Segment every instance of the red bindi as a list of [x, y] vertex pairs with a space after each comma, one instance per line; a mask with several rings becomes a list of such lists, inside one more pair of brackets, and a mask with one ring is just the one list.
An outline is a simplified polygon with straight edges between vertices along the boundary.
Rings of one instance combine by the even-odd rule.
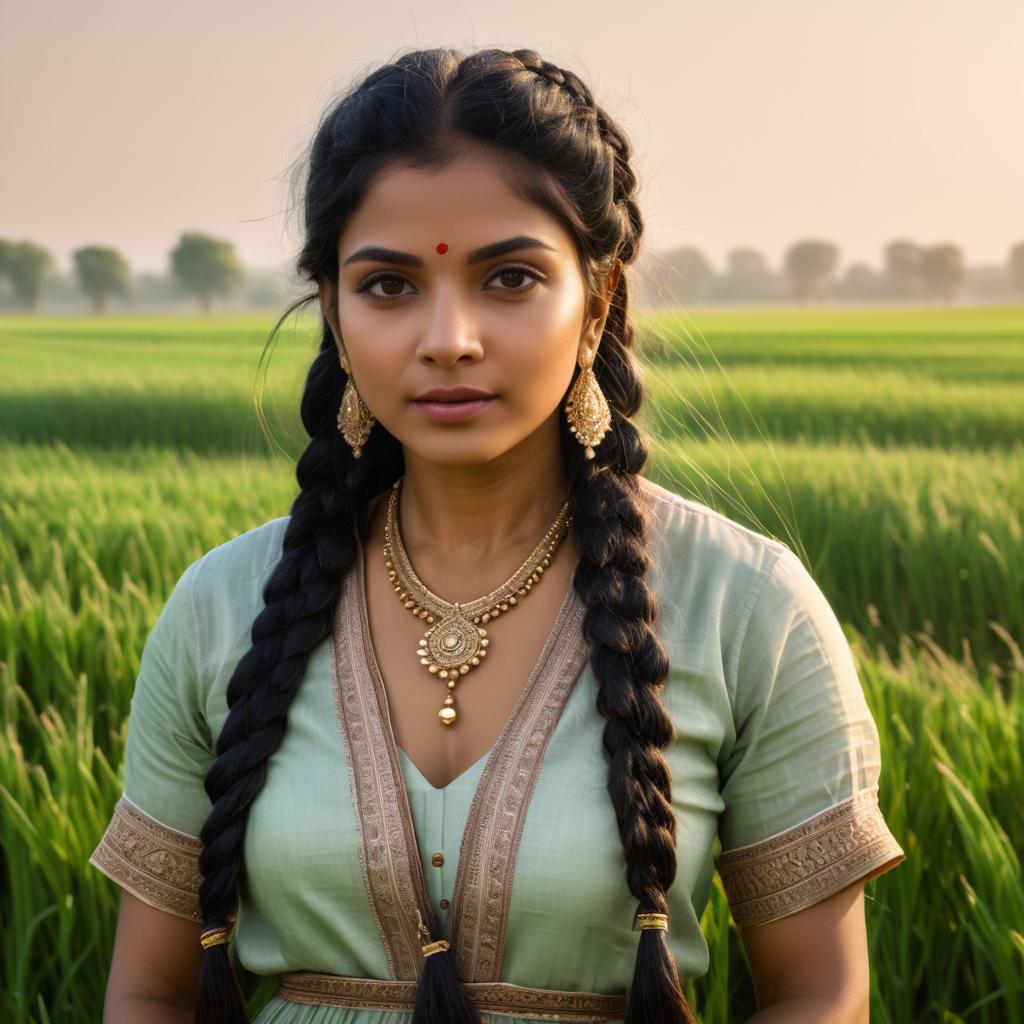
[[439, 243], [436, 247], [436, 251], [440, 254], [445, 254], [448, 249], [448, 245], [445, 243]]

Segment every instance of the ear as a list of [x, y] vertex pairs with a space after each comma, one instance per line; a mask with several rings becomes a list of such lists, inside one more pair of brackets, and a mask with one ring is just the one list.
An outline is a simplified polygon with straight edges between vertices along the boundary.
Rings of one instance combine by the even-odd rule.
[[605, 282], [601, 294], [590, 297], [590, 302], [580, 341], [580, 350], [588, 349], [592, 355], [596, 354], [604, 329], [610, 307], [611, 299], [616, 290], [623, 267], [623, 262], [617, 258]]

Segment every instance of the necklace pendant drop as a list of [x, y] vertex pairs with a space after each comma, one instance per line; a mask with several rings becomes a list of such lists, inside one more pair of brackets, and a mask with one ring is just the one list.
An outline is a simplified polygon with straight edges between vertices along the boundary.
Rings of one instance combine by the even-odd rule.
[[457, 718], [452, 691], [458, 678], [480, 663], [481, 659], [486, 655], [487, 631], [471, 622], [461, 610], [459, 603], [454, 603], [441, 619], [427, 631], [420, 643], [418, 652], [421, 663], [426, 665], [429, 671], [447, 681], [449, 692], [438, 715], [443, 724], [452, 725]]

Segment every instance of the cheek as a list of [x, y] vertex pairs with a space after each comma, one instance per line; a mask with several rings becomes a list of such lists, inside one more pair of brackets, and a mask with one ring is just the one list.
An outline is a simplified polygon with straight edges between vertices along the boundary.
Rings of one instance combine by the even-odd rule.
[[528, 351], [517, 355], [515, 363], [509, 366], [508, 380], [520, 401], [531, 406], [543, 405], [548, 406], [557, 401], [569, 386], [576, 357], [576, 345], [572, 337], [547, 338], [547, 344], [530, 345]]
[[396, 368], [408, 359], [409, 336], [407, 331], [399, 330], [361, 300], [341, 301], [339, 308], [339, 321], [342, 326], [342, 341], [353, 359], [357, 382], [361, 392], [373, 397], [376, 403], [387, 403], [396, 390]]
[[517, 398], [531, 405], [552, 405], [567, 389], [576, 365], [583, 315], [582, 295], [570, 290], [560, 290], [550, 296], [550, 301], [538, 303], [513, 325], [507, 324], [503, 326], [501, 349], [507, 369], [510, 387], [516, 391]]

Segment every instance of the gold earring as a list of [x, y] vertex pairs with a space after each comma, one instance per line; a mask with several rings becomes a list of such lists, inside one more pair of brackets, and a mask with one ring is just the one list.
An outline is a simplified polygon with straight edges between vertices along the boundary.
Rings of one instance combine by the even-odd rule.
[[338, 357], [342, 368], [349, 376], [339, 407], [337, 418], [337, 428], [352, 449], [355, 460], [361, 458], [362, 447], [366, 442], [376, 419], [362, 400], [354, 381], [349, 366], [343, 357]]
[[565, 407], [570, 431], [585, 448], [586, 459], [595, 459], [594, 447], [598, 445], [611, 427], [611, 415], [609, 406], [592, 368], [595, 356], [586, 354], [585, 348], [583, 359], [579, 364], [582, 371], [578, 376], [571, 390]]

